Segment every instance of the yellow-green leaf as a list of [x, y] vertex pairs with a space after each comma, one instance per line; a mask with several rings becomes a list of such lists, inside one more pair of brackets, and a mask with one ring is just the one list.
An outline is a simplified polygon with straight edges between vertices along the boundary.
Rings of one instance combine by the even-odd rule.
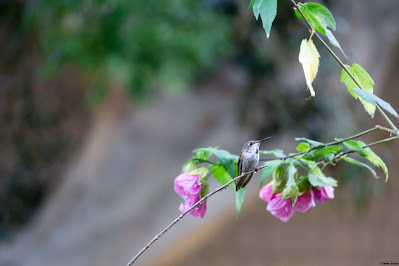
[[307, 86], [310, 90], [311, 96], [315, 97], [315, 93], [314, 90], [312, 86], [312, 83], [316, 76], [318, 71], [319, 63], [319, 58], [320, 56], [316, 47], [311, 39], [310, 40], [304, 39], [301, 43], [299, 57], [299, 62], [302, 64], [306, 81]]
[[[352, 64], [352, 66], [346, 65], [348, 70], [356, 80], [362, 87], [364, 89], [373, 94], [373, 88], [374, 82], [370, 76], [360, 65], [356, 64]], [[373, 117], [375, 112], [376, 106], [358, 97], [358, 95], [351, 90], [359, 87], [348, 74], [343, 68], [341, 76], [341, 82], [343, 82], [347, 88], [349, 92], [355, 99], [359, 99], [370, 116]]]

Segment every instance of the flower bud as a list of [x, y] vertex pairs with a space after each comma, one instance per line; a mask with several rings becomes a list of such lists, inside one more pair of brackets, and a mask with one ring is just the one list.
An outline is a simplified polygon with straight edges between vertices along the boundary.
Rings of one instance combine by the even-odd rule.
[[193, 159], [192, 157], [191, 159], [190, 159], [183, 165], [182, 172], [185, 173], [189, 173], [197, 168], [197, 164]]
[[286, 183], [285, 176], [285, 170], [283, 167], [279, 166], [273, 173], [273, 182], [274, 180], [273, 190], [272, 192], [274, 193], [282, 191], [284, 188]]
[[209, 176], [208, 174], [209, 172], [208, 168], [204, 167], [200, 167], [188, 173], [191, 175], [199, 175], [198, 185], [202, 185], [202, 184], [206, 183], [207, 180]]
[[284, 200], [290, 198], [291, 198], [292, 202], [292, 206], [294, 206], [298, 197], [299, 190], [297, 186], [293, 186], [290, 188], [285, 188], [282, 193], [282, 200]]
[[313, 186], [311, 185], [309, 181], [308, 176], [303, 176], [299, 178], [298, 184], [299, 192], [301, 193], [305, 192], [309, 192], [309, 190], [312, 190]]

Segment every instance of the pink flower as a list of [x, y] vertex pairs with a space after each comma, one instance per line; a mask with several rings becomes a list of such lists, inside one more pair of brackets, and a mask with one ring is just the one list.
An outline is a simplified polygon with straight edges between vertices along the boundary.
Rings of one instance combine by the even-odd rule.
[[271, 185], [267, 185], [262, 188], [259, 193], [259, 197], [263, 200], [269, 202], [273, 197], [274, 196], [272, 192], [273, 188], [273, 185], [269, 184]]
[[[203, 185], [198, 185], [198, 181], [201, 175], [191, 175], [187, 173], [184, 173], [177, 176], [174, 182], [174, 187], [175, 191], [178, 195], [184, 199], [184, 202], [180, 204], [179, 211], [184, 212], [190, 208], [197, 203], [200, 199], [200, 193]], [[188, 213], [195, 217], [203, 218], [206, 212], [206, 201]]]
[[314, 207], [315, 206], [314, 195], [313, 191], [311, 190], [310, 189], [309, 194], [305, 192], [305, 193], [300, 196], [298, 196], [297, 200], [294, 206], [294, 209], [301, 212], [305, 212], [312, 207]]
[[293, 214], [294, 211], [292, 207], [292, 203], [291, 198], [283, 200], [282, 199], [282, 195], [280, 194], [281, 195], [274, 196], [269, 202], [266, 209], [268, 211], [273, 215], [280, 219], [281, 221], [286, 222], [290, 219]]
[[334, 198], [334, 189], [332, 186], [329, 186], [325, 187], [320, 187], [320, 190], [315, 187], [313, 189], [314, 194], [314, 198], [315, 200], [320, 202], [323, 203], [328, 200]]
[[[206, 204], [206, 200], [205, 202], [201, 204], [197, 207], [190, 211], [189, 214], [195, 217], [203, 218], [206, 212], [207, 205]], [[187, 200], [185, 200], [185, 202], [180, 204], [179, 209], [182, 213], [183, 213], [190, 208], [201, 199], [197, 198], [199, 199], [194, 202]]]
[[293, 213], [292, 202], [290, 198], [288, 199], [282, 200], [282, 195], [277, 195], [277, 193], [274, 194], [272, 193], [273, 185], [271, 184], [264, 187], [260, 190], [259, 195], [261, 199], [267, 201], [268, 203], [266, 210], [270, 212], [273, 215], [280, 219], [281, 221], [286, 222], [290, 219]]

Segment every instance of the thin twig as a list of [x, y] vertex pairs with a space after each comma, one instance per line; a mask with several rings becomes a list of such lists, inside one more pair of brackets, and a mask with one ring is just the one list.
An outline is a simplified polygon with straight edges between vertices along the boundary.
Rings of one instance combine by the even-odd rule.
[[266, 165], [262, 165], [256, 169], [248, 172], [236, 177], [224, 185], [216, 189], [202, 198], [195, 204], [190, 208], [183, 213], [181, 214], [172, 222], [158, 234], [141, 250], [137, 253], [137, 255], [126, 265], [128, 266], [132, 265], [149, 247], [165, 233], [178, 222], [188, 213], [192, 210], [196, 208], [206, 200], [214, 194], [227, 188], [227, 187], [238, 179], [250, 173], [253, 173], [266, 167], [268, 166]]
[[[360, 89], [364, 89], [361, 85], [355, 78], [345, 65], [329, 46], [320, 36], [314, 29], [301, 10], [300, 6], [294, 1], [296, 0], [291, 0], [291, 1], [302, 16], [307, 25], [312, 32], [312, 34], [316, 36], [325, 47], [328, 51], [335, 59], [339, 64], [346, 72]], [[395, 132], [398, 132], [398, 129], [388, 117], [378, 104], [376, 106], [378, 110], [386, 121]]]
[[399, 137], [397, 136], [388, 138], [378, 141], [365, 145], [363, 148], [371, 147], [372, 146], [386, 142], [397, 139], [399, 139]]

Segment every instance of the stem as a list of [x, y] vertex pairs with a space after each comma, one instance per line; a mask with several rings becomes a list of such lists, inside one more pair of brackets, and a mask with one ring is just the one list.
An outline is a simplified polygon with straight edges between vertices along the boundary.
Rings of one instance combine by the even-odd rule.
[[128, 266], [132, 265], [147, 249], [165, 233], [178, 222], [188, 213], [192, 210], [199, 206], [201, 204], [207, 199], [216, 193], [225, 189], [232, 183], [236, 181], [238, 179], [250, 173], [253, 173], [266, 167], [267, 167], [267, 165], [263, 165], [253, 170], [236, 177], [224, 185], [216, 189], [202, 198], [195, 204], [190, 208], [183, 213], [181, 214], [172, 222], [158, 234], [142, 249], [136, 254], [136, 256], [126, 265]]
[[194, 160], [198, 161], [200, 163], [208, 163], [214, 165], [221, 165], [221, 164], [217, 162], [217, 163], [211, 161], [206, 159], [202, 159], [194, 157]]
[[326, 146], [336, 145], [344, 142], [348, 140], [349, 140], [360, 137], [367, 134], [377, 130], [381, 130], [389, 132], [389, 133], [397, 135], [398, 134], [394, 132], [394, 130], [377, 125], [376, 126], [372, 128], [359, 133], [352, 136], [338, 141], [327, 143]]
[[386, 121], [395, 132], [396, 134], [398, 133], [398, 129], [396, 127], [393, 123], [388, 117], [378, 104], [376, 104], [376, 106], [378, 110]]
[[[329, 46], [320, 36], [313, 28], [301, 10], [300, 6], [294, 1], [296, 0], [291, 0], [291, 1], [300, 13], [302, 16], [307, 25], [312, 32], [312, 35], [315, 35], [339, 64], [346, 72], [360, 89], [364, 89], [361, 85], [350, 72], [345, 65], [339, 58], [332, 50]], [[394, 131], [398, 132], [398, 130], [391, 120], [388, 117], [378, 104], [376, 104], [377, 109], [389, 125]]]

